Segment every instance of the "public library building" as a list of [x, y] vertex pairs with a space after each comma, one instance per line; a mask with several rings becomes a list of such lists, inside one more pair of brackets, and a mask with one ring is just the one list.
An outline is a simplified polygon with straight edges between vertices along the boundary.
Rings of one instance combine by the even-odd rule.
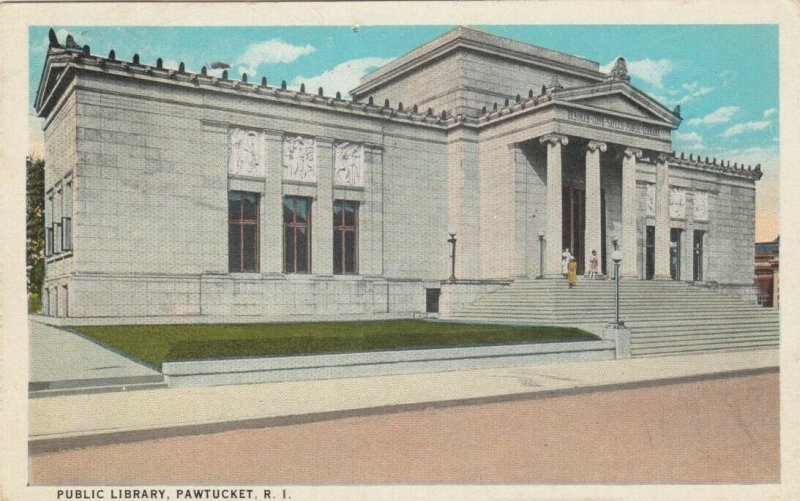
[[[753, 301], [755, 183], [761, 176], [760, 168], [672, 152], [671, 133], [681, 122], [680, 109], [670, 110], [630, 84], [623, 58], [606, 74], [596, 62], [462, 27], [453, 30], [365, 76], [350, 97], [320, 89], [289, 90], [284, 83], [244, 77], [237, 80], [163, 66], [162, 61], [92, 54], [89, 47], [52, 38], [34, 107], [45, 120], [47, 256], [43, 314], [61, 317], [228, 319], [366, 319], [411, 316], [459, 302], [459, 293], [527, 279], [561, 277], [564, 248], [577, 258], [579, 274], [588, 272], [588, 258], [596, 250], [603, 275], [613, 274], [612, 250], [620, 249], [623, 280], [676, 280], [710, 284]], [[456, 262], [451, 262], [450, 234], [455, 233]]]

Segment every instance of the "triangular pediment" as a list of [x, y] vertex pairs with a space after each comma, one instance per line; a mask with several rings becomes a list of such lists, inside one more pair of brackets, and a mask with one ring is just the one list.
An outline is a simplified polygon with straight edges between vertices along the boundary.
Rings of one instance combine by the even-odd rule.
[[610, 112], [619, 114], [634, 118], [639, 118], [669, 123], [675, 127], [680, 123], [681, 119], [654, 99], [625, 82], [608, 82], [588, 86], [562, 90], [555, 94], [556, 100], [595, 109], [599, 111]]

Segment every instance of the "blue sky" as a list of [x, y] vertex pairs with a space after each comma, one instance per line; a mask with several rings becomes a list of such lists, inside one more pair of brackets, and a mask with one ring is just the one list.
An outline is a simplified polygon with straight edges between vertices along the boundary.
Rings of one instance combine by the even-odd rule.
[[[779, 106], [778, 28], [774, 25], [705, 25], [477, 26], [491, 33], [591, 59], [607, 69], [617, 56], [626, 57], [633, 84], [671, 108], [680, 103], [684, 120], [673, 136], [674, 150], [738, 162], [761, 163], [766, 174], [758, 186], [757, 239], [770, 239], [777, 235], [778, 130]], [[152, 64], [161, 56], [167, 67], [175, 67], [182, 60], [189, 71], [197, 71], [204, 65], [218, 60], [230, 65], [230, 78], [237, 78], [246, 71], [251, 81], [266, 75], [272, 86], [285, 79], [292, 88], [305, 81], [308, 90], [323, 86], [328, 96], [340, 90], [345, 96], [363, 74], [446, 32], [453, 26], [362, 26], [356, 31], [349, 26], [317, 27], [133, 27], [53, 26], [63, 44], [66, 32], [72, 33], [79, 45], [89, 44], [93, 54], [106, 55], [113, 47], [118, 59], [130, 60], [138, 52], [143, 63]], [[30, 103], [34, 100], [47, 46], [47, 27], [30, 27]], [[32, 133], [32, 150], [36, 150], [37, 134]]]

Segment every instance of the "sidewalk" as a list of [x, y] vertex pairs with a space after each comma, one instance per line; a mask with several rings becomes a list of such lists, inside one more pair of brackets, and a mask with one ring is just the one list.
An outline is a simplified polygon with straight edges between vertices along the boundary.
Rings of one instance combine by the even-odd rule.
[[160, 382], [164, 379], [158, 371], [137, 363], [76, 334], [34, 321], [29, 321], [30, 343], [30, 376], [29, 391], [46, 394], [79, 389], [83, 391], [95, 391], [113, 386], [133, 387]]
[[569, 392], [592, 391], [636, 385], [777, 370], [779, 359], [778, 350], [760, 350], [651, 358], [528, 366], [403, 375], [226, 386], [169, 388], [122, 392], [53, 396], [30, 400], [30, 449], [33, 453], [67, 448], [250, 428], [332, 419], [349, 416], [393, 412], [428, 407], [554, 396]]

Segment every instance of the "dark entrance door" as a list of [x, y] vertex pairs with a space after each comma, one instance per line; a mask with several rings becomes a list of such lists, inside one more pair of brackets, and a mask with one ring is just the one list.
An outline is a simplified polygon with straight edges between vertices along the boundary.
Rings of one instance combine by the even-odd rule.
[[649, 280], [654, 278], [655, 240], [655, 226], [646, 226], [645, 253], [645, 278]]
[[584, 275], [584, 240], [585, 218], [585, 193], [584, 189], [572, 186], [565, 186], [563, 190], [562, 225], [562, 249], [567, 247], [575, 258], [577, 263], [577, 275]]
[[693, 243], [694, 241], [693, 258], [693, 281], [703, 281], [703, 243], [704, 231], [696, 230], [695, 229]]
[[681, 252], [681, 237], [683, 230], [674, 228], [672, 228], [670, 232], [670, 275], [673, 280], [680, 280], [680, 272], [681, 262], [680, 258]]

